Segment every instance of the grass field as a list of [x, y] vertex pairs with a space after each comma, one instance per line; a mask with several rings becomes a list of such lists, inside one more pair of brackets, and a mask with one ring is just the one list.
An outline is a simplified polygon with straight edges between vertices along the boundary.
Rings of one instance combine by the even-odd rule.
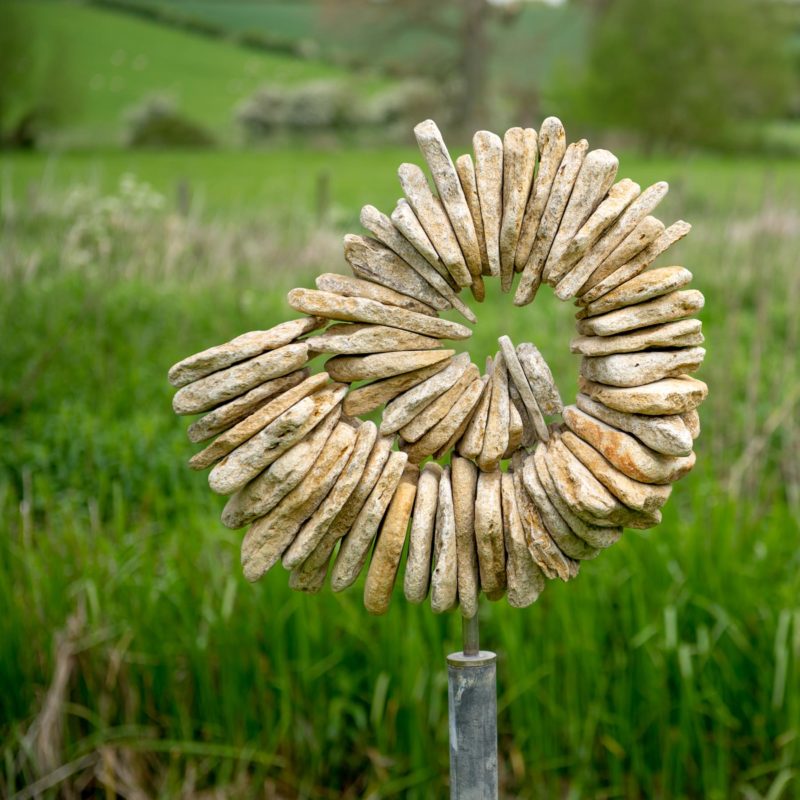
[[[221, 503], [184, 464], [192, 450], [171, 410], [166, 368], [185, 354], [286, 317], [285, 289], [311, 283], [314, 273], [342, 265], [338, 238], [367, 200], [388, 210], [397, 195], [394, 166], [412, 150], [193, 154], [18, 156], [3, 161], [0, 248], [0, 515], [0, 686], [0, 767], [9, 795], [55, 797], [63, 785], [87, 793], [141, 797], [430, 798], [447, 792], [446, 654], [459, 644], [459, 619], [410, 606], [396, 595], [387, 618], [369, 618], [358, 591], [310, 598], [290, 593], [280, 568], [252, 587], [238, 574], [239, 535], [218, 524]], [[696, 470], [678, 486], [657, 531], [632, 532], [569, 585], [550, 585], [538, 604], [523, 613], [490, 603], [482, 609], [483, 644], [499, 652], [501, 778], [505, 798], [789, 798], [800, 792], [800, 437], [797, 414], [799, 395], [798, 164], [715, 160], [651, 161], [623, 158], [623, 172], [643, 181], [665, 176], [674, 185], [663, 218], [685, 217], [696, 229], [674, 252], [709, 298], [703, 319], [709, 355], [701, 375], [710, 385]], [[500, 332], [541, 345], [567, 398], [574, 392], [576, 363], [566, 350], [572, 315], [545, 290], [535, 306], [510, 313], [509, 299], [494, 292], [477, 312], [481, 323], [469, 347], [476, 359], [494, 350]], [[330, 174], [331, 210], [317, 221], [315, 184], [322, 169]], [[175, 186], [188, 178], [196, 204], [175, 210]]]

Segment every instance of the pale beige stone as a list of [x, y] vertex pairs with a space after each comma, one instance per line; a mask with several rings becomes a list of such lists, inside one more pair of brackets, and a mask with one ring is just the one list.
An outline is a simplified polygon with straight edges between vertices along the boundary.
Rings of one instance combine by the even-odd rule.
[[360, 573], [368, 557], [370, 548], [386, 511], [393, 497], [407, 465], [407, 455], [396, 451], [391, 453], [380, 477], [360, 510], [349, 531], [342, 540], [335, 562], [331, 571], [331, 587], [334, 592], [341, 591], [354, 583]]
[[414, 298], [383, 285], [357, 277], [335, 273], [323, 273], [315, 278], [315, 284], [318, 290], [345, 297], [362, 298], [376, 301], [388, 306], [400, 308], [427, 316], [436, 316], [436, 309]]
[[649, 267], [659, 255], [688, 234], [691, 229], [691, 225], [683, 220], [679, 220], [664, 231], [654, 242], [617, 270], [605, 278], [592, 288], [579, 296], [576, 301], [580, 305], [586, 305], [596, 300], [623, 283], [639, 274]]
[[530, 343], [522, 343], [516, 349], [517, 355], [534, 397], [543, 414], [551, 416], [561, 413], [563, 405], [558, 389], [549, 366], [535, 346]]
[[481, 274], [490, 275], [487, 247], [479, 196], [475, 169], [471, 155], [467, 153], [460, 156], [456, 159], [455, 165], [458, 175], [472, 219], [478, 242], [481, 265]]
[[478, 470], [471, 460], [453, 455], [450, 466], [456, 538], [457, 562], [457, 590], [459, 604], [462, 616], [469, 619], [477, 614], [480, 589], [480, 581], [474, 524], [475, 503], [478, 475]]
[[595, 357], [582, 357], [580, 371], [583, 376], [590, 380], [608, 385], [622, 387], [633, 387], [654, 382], [667, 377], [674, 377], [696, 371], [702, 364], [706, 350], [700, 346], [673, 350], [618, 354]]
[[189, 440], [194, 443], [202, 442], [230, 428], [270, 401], [274, 397], [290, 389], [309, 377], [309, 370], [305, 368], [265, 382], [246, 393], [212, 410], [190, 425], [186, 432]]
[[215, 465], [209, 474], [209, 487], [218, 494], [231, 494], [239, 490], [279, 457], [283, 453], [298, 442], [322, 420], [335, 406], [339, 405], [347, 390], [346, 385], [332, 384], [329, 388], [325, 388], [301, 400]]
[[576, 404], [579, 409], [611, 426], [635, 436], [646, 445], [657, 452], [667, 455], [678, 456], [687, 456], [692, 452], [693, 438], [681, 415], [651, 416], [619, 412], [600, 403], [581, 393], [576, 396]]
[[209, 410], [247, 392], [265, 381], [285, 375], [303, 367], [308, 359], [308, 346], [304, 343], [293, 343], [241, 362], [188, 384], [177, 391], [173, 398], [173, 409], [176, 414], [183, 415], [194, 414]]
[[325, 368], [332, 379], [346, 383], [391, 377], [419, 369], [448, 360], [455, 354], [454, 350], [421, 350], [417, 351], [405, 351], [354, 356], [340, 355], [329, 358], [325, 363]]
[[421, 314], [360, 297], [347, 297], [324, 291], [295, 288], [289, 292], [287, 297], [290, 307], [309, 313], [306, 309], [317, 309], [316, 315], [335, 320], [378, 324], [402, 329], [436, 338], [465, 339], [471, 337], [471, 330], [461, 324]]
[[551, 192], [552, 186], [566, 150], [566, 135], [563, 125], [557, 117], [548, 117], [541, 124], [538, 136], [539, 165], [527, 202], [515, 255], [515, 272], [521, 272], [529, 259], [536, 235]]
[[482, 380], [483, 388], [475, 412], [469, 422], [464, 434], [458, 444], [458, 452], [464, 457], [477, 460], [482, 450], [492, 393], [492, 383], [490, 375], [483, 375]]
[[[509, 384], [509, 395], [511, 404], [516, 410], [521, 420], [528, 420], [527, 410], [512, 380]], [[523, 432], [521, 441], [521, 445], [528, 448], [533, 446], [537, 440], [535, 429], [531, 424], [525, 424], [523, 421]]]
[[691, 272], [682, 266], [669, 266], [646, 271], [627, 281], [597, 300], [587, 305], [584, 309], [586, 316], [594, 316], [624, 307], [646, 301], [679, 289], [690, 283], [693, 277]]
[[534, 429], [538, 439], [546, 442], [549, 438], [548, 429], [540, 408], [518, 357], [511, 339], [507, 336], [502, 336], [498, 339], [503, 355], [503, 359], [510, 379], [518, 392], [527, 412], [527, 418]]
[[475, 173], [486, 244], [489, 274], [495, 276], [500, 276], [500, 234], [503, 212], [503, 143], [499, 136], [489, 131], [477, 131], [473, 137], [473, 147], [475, 155]]
[[677, 378], [669, 378], [639, 387], [622, 389], [617, 387], [610, 387], [595, 383], [579, 377], [579, 388], [581, 392], [617, 411], [650, 415], [659, 415], [680, 414], [697, 408], [707, 396], [708, 388], [705, 383], [690, 376], [685, 375]]
[[[452, 430], [449, 438], [440, 445], [433, 455], [435, 459], [440, 460], [451, 456], [456, 450], [456, 446], [464, 434], [471, 420], [483, 391], [483, 380], [473, 382], [462, 396], [456, 409], [457, 413], [456, 418], [462, 417], [456, 426], [452, 421], [446, 424], [440, 423], [446, 431]], [[442, 435], [442, 430], [436, 433], [441, 441]]]
[[490, 472], [497, 469], [508, 444], [509, 397], [508, 388], [508, 375], [506, 362], [499, 352], [495, 357], [492, 375], [492, 395], [487, 420], [482, 450], [478, 459], [478, 464], [482, 471]]
[[[502, 460], [510, 459], [517, 450], [521, 446], [524, 433], [524, 426], [523, 419], [513, 402], [511, 398], [511, 392], [509, 391], [509, 434], [507, 447], [502, 457]], [[509, 383], [509, 390], [511, 389], [511, 383]]]
[[304, 317], [285, 322], [267, 330], [253, 331], [239, 336], [226, 343], [212, 347], [182, 360], [171, 367], [168, 374], [169, 382], [177, 389], [232, 365], [286, 345], [303, 335], [323, 325], [324, 320], [313, 317]]
[[435, 521], [434, 550], [434, 567], [431, 579], [431, 608], [434, 613], [442, 613], [455, 607], [457, 603], [458, 578], [457, 565], [457, 550], [453, 495], [450, 474], [450, 467], [446, 467], [443, 471], [438, 488], [438, 500]]
[[491, 600], [499, 600], [503, 595], [507, 586], [504, 545], [501, 486], [501, 474], [499, 470], [489, 472], [480, 472], [477, 480], [474, 521], [477, 553], [481, 587], [485, 595]]
[[427, 350], [441, 348], [441, 340], [387, 326], [352, 323], [334, 324], [320, 335], [311, 337], [307, 340], [310, 352], [346, 355], [353, 355], [412, 350]]
[[698, 411], [695, 409], [680, 414], [680, 415], [688, 429], [693, 439], [697, 439], [701, 431], [701, 425]]
[[637, 352], [653, 347], [684, 347], [702, 344], [704, 340], [701, 320], [688, 318], [638, 329], [620, 335], [602, 336], [579, 336], [571, 340], [570, 348], [573, 353], [580, 353], [587, 356], [602, 356], [617, 353]]
[[534, 129], [514, 127], [507, 131], [503, 140], [503, 213], [500, 234], [501, 289], [505, 292], [510, 291], [514, 274], [514, 261], [523, 220], [533, 180], [538, 152], [537, 145], [537, 133]]
[[428, 462], [422, 471], [419, 478], [409, 537], [409, 545], [404, 574], [404, 597], [411, 603], [422, 603], [428, 596], [430, 581], [435, 522], [438, 502], [439, 482], [442, 475], [442, 468], [434, 462]]
[[534, 561], [526, 545], [525, 534], [517, 506], [512, 473], [503, 473], [501, 479], [501, 489], [503, 516], [503, 530], [506, 555], [507, 589], [507, 597], [509, 605], [515, 608], [525, 608], [535, 602], [545, 587], [545, 576]]
[[379, 530], [367, 574], [364, 591], [364, 605], [367, 611], [374, 615], [382, 615], [388, 611], [407, 534], [408, 526], [414, 504], [419, 473], [419, 469], [412, 465], [406, 465], [399, 483], [393, 496]]
[[676, 457], [660, 454], [647, 447], [631, 435], [618, 430], [570, 405], [564, 411], [564, 420], [570, 430], [596, 449], [616, 467], [630, 478], [644, 483], [659, 484], [671, 483], [679, 479], [689, 472], [694, 464], [695, 458], [693, 453], [686, 457]]
[[285, 550], [292, 542], [302, 524], [315, 510], [327, 494], [344, 467], [354, 446], [355, 434], [351, 427], [340, 422], [334, 430], [311, 469], [298, 486], [286, 495], [271, 512], [260, 518], [248, 529], [241, 546], [241, 562], [245, 578], [249, 581], [259, 580], [278, 561]]

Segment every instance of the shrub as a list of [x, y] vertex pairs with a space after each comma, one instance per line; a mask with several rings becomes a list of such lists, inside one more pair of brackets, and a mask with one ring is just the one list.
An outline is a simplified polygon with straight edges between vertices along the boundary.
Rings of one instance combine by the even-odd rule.
[[139, 148], [177, 147], [182, 148], [204, 148], [213, 146], [215, 141], [212, 135], [200, 125], [182, 115], [173, 100], [160, 94], [146, 99], [127, 114], [126, 144], [130, 147]]

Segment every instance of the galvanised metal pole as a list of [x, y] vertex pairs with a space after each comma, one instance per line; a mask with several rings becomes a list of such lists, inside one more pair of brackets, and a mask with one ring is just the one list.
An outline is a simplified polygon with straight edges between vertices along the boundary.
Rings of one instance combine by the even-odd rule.
[[496, 667], [496, 653], [479, 650], [478, 614], [470, 619], [462, 619], [463, 651], [450, 654], [447, 658], [448, 668], [448, 680], [451, 800], [497, 800], [498, 795]]

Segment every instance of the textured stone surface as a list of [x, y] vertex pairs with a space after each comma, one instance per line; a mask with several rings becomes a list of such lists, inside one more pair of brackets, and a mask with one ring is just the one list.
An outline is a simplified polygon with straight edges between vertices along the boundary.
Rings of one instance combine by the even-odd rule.
[[527, 418], [534, 429], [538, 438], [543, 441], [547, 441], [549, 437], [548, 429], [540, 408], [518, 357], [511, 339], [507, 336], [501, 336], [498, 340], [503, 356], [503, 360], [508, 372], [508, 376], [513, 383], [527, 412]]
[[680, 415], [687, 427], [693, 439], [697, 439], [701, 431], [701, 425], [698, 410], [694, 409], [689, 411], [685, 412]]
[[311, 337], [307, 340], [310, 352], [349, 355], [367, 354], [411, 350], [437, 349], [441, 347], [441, 340], [399, 329], [379, 325], [344, 323], [333, 325], [319, 336]]
[[533, 394], [543, 414], [550, 416], [561, 413], [564, 406], [550, 368], [536, 347], [530, 343], [521, 343], [516, 350], [521, 365], [530, 385]]
[[579, 388], [581, 392], [613, 409], [628, 413], [651, 415], [680, 414], [697, 408], [707, 396], [708, 389], [705, 383], [690, 376], [681, 376], [677, 378], [669, 378], [632, 389], [628, 388], [608, 387], [579, 377]]
[[390, 377], [420, 369], [445, 361], [454, 355], [455, 350], [421, 350], [371, 354], [357, 356], [341, 355], [332, 357], [325, 362], [325, 368], [332, 379], [346, 383]]
[[589, 356], [601, 356], [615, 353], [638, 352], [651, 347], [683, 347], [702, 344], [704, 340], [701, 320], [689, 318], [638, 329], [620, 335], [604, 336], [580, 336], [573, 339], [570, 344], [571, 351]]
[[333, 385], [301, 400], [215, 465], [209, 474], [209, 486], [218, 494], [232, 494], [240, 489], [274, 461], [283, 453], [298, 442], [322, 420], [334, 407], [340, 403], [346, 392], [346, 386], [338, 384]]
[[442, 473], [438, 488], [438, 500], [435, 521], [434, 550], [434, 568], [431, 579], [431, 607], [434, 613], [442, 613], [455, 607], [457, 602], [457, 550], [453, 495], [450, 474], [450, 468], [446, 467]]
[[482, 375], [482, 392], [474, 413], [470, 420], [464, 433], [458, 443], [458, 452], [464, 457], [477, 460], [482, 450], [491, 399], [492, 388], [491, 373]]
[[[444, 429], [452, 432], [447, 440], [439, 446], [433, 455], [438, 460], [448, 457], [456, 451], [456, 445], [463, 436], [468, 425], [471, 420], [483, 391], [483, 381], [479, 380], [472, 383], [458, 401], [456, 420], [460, 419], [457, 425], [452, 421], [444, 420], [438, 424]], [[435, 432], [441, 441], [442, 430]]]
[[288, 303], [296, 310], [312, 313], [307, 309], [317, 309], [314, 313], [320, 316], [341, 321], [364, 322], [399, 328], [435, 338], [466, 339], [471, 336], [471, 330], [461, 324], [409, 311], [364, 298], [346, 297], [328, 292], [295, 288], [288, 293]]
[[268, 330], [248, 332], [225, 343], [205, 350], [180, 361], [171, 367], [168, 374], [169, 381], [174, 387], [179, 388], [232, 365], [277, 348], [287, 345], [299, 337], [323, 325], [325, 320], [312, 317], [304, 317], [282, 323]]
[[496, 469], [507, 447], [508, 441], [508, 432], [509, 412], [508, 373], [504, 358], [499, 352], [494, 359], [492, 375], [492, 393], [487, 420], [482, 449], [478, 459], [478, 464], [481, 470], [488, 472]]
[[503, 143], [499, 136], [489, 131], [477, 131], [473, 137], [473, 148], [475, 155], [475, 172], [486, 243], [489, 275], [500, 276], [500, 234], [503, 211]]
[[477, 613], [480, 588], [479, 570], [474, 525], [475, 503], [478, 475], [478, 470], [472, 461], [453, 455], [450, 466], [456, 537], [458, 598], [462, 617], [471, 618]]
[[[518, 414], [521, 420], [528, 420], [527, 411], [517, 390], [515, 385], [512, 380], [509, 384], [509, 395], [512, 407], [516, 408]], [[523, 431], [521, 444], [526, 447], [531, 447], [537, 440], [535, 429], [529, 422], [523, 424]]]
[[682, 266], [669, 266], [646, 271], [627, 281], [597, 300], [585, 306], [585, 314], [590, 317], [605, 313], [616, 309], [646, 301], [679, 289], [690, 283], [693, 277], [691, 272]]
[[294, 343], [268, 352], [206, 376], [179, 389], [173, 397], [173, 409], [176, 414], [183, 415], [194, 414], [209, 410], [227, 401], [244, 394], [265, 381], [285, 375], [304, 366], [308, 359], [308, 346], [304, 343]]
[[406, 465], [399, 483], [393, 496], [379, 530], [367, 574], [364, 591], [364, 605], [368, 612], [375, 615], [385, 614], [389, 607], [406, 538], [408, 526], [413, 508], [419, 474], [419, 469], [412, 465]]
[[501, 489], [501, 473], [497, 470], [491, 472], [481, 472], [478, 476], [476, 491], [474, 525], [481, 587], [485, 595], [491, 600], [496, 600], [503, 596], [506, 586], [505, 550], [503, 534], [502, 500]]
[[524, 425], [522, 416], [514, 404], [511, 395], [511, 391], [512, 384], [509, 382], [509, 433], [507, 446], [502, 458], [503, 460], [510, 459], [516, 451], [521, 445], [524, 432]]
[[666, 377], [674, 377], [692, 372], [699, 368], [705, 356], [705, 349], [701, 347], [692, 347], [673, 350], [618, 354], [596, 357], [582, 357], [580, 368], [581, 374], [590, 380], [612, 386], [631, 387], [654, 382]]
[[335, 273], [324, 273], [315, 278], [315, 284], [319, 290], [347, 297], [370, 299], [391, 307], [396, 307], [428, 316], [436, 316], [436, 310], [432, 307], [423, 303], [408, 295], [397, 291], [387, 286], [357, 277]]
[[460, 156], [456, 159], [455, 166], [473, 222], [474, 227], [477, 238], [481, 263], [481, 273], [488, 276], [490, 273], [484, 228], [474, 164], [471, 155], [467, 153]]
[[439, 483], [442, 473], [442, 468], [434, 462], [429, 462], [421, 472], [418, 483], [409, 538], [409, 545], [404, 574], [404, 596], [410, 603], [422, 603], [428, 595], [431, 573], [432, 552], [438, 499]]

